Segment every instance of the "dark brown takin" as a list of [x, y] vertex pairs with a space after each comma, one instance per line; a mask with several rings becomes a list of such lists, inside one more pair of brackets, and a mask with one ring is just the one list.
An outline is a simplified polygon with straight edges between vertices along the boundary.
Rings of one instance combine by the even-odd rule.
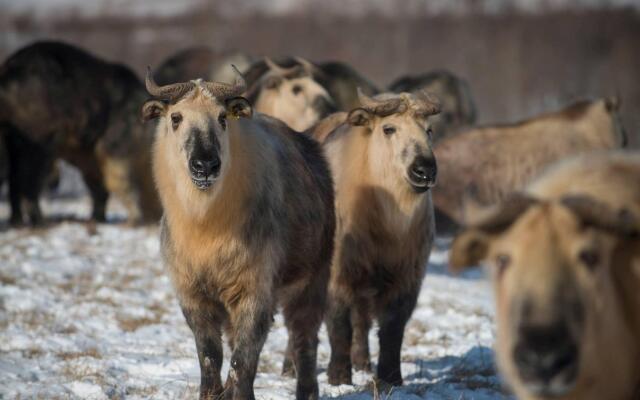
[[[371, 98], [360, 92], [361, 106], [346, 114], [333, 115], [327, 123], [321, 123], [313, 134], [323, 143], [335, 179], [337, 225], [329, 291], [329, 306], [327, 324], [331, 346], [331, 356], [328, 372], [329, 384], [351, 384], [352, 364], [358, 369], [369, 369], [368, 333], [372, 318], [378, 319], [380, 348], [377, 370], [377, 379], [392, 385], [401, 385], [400, 352], [405, 326], [415, 307], [434, 237], [434, 221], [430, 189], [436, 182], [437, 171], [436, 160], [431, 148], [430, 116], [438, 113], [441, 107], [435, 98], [425, 93], [381, 94]], [[326, 133], [333, 124], [336, 128]]]
[[[329, 168], [317, 143], [306, 136], [292, 130], [280, 121], [254, 112], [246, 98], [239, 97], [245, 90], [244, 79], [239, 75], [234, 85], [197, 80], [158, 87], [148, 75], [146, 88], [158, 99], [147, 102], [142, 110], [144, 119], [158, 119], [154, 148], [153, 170], [164, 211], [161, 248], [184, 314], [195, 338], [201, 370], [200, 399], [215, 398], [223, 393], [232, 399], [254, 399], [253, 385], [260, 352], [266, 338], [276, 307], [281, 305], [289, 335], [284, 371], [297, 372], [296, 399], [317, 399], [316, 356], [319, 330], [324, 314], [335, 223], [333, 186]], [[229, 376], [224, 387], [220, 377], [223, 358], [221, 336], [224, 330], [232, 348]]]
[[57, 42], [37, 42], [20, 50], [8, 58], [0, 68], [0, 130], [6, 141], [9, 169], [9, 189], [11, 208], [11, 223], [22, 224], [24, 210], [32, 224], [42, 223], [42, 214], [38, 204], [39, 194], [57, 158], [62, 158], [79, 168], [93, 200], [92, 218], [101, 222], [105, 219], [106, 202], [110, 193], [117, 195], [126, 207], [130, 222], [157, 221], [161, 213], [151, 175], [150, 151], [153, 129], [146, 129], [140, 121], [138, 111], [146, 97], [143, 85], [131, 70], [124, 66], [103, 61], [76, 47]]

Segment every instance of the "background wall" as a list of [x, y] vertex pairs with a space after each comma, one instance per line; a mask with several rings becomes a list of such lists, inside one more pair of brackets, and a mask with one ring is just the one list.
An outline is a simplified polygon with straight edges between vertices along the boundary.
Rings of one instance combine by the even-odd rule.
[[476, 99], [481, 123], [513, 121], [558, 107], [577, 98], [619, 95], [622, 99], [622, 117], [633, 147], [640, 145], [640, 2], [627, 0], [515, 0], [407, 1], [303, 0], [174, 1], [164, 0], [0, 0], [0, 59], [36, 39], [55, 38], [82, 46], [103, 57], [131, 65], [141, 77], [146, 65], [157, 65], [177, 50], [194, 45], [207, 45], [217, 50], [239, 49], [253, 54], [284, 55], [297, 54], [317, 61], [334, 59], [348, 62], [382, 87], [404, 73], [417, 73], [438, 68], [448, 69], [468, 79]]

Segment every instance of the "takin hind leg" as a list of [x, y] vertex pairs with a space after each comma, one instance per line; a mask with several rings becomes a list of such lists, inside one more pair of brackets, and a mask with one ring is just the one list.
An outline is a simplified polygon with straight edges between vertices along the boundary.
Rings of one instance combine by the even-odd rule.
[[9, 187], [9, 196], [11, 212], [10, 219], [10, 224], [14, 226], [22, 225], [24, 221], [23, 217], [21, 201], [22, 200], [21, 185], [21, 178], [19, 160], [20, 156], [16, 152], [9, 151], [9, 177], [8, 181]]
[[352, 374], [351, 367], [350, 350], [352, 342], [352, 327], [350, 319], [350, 307], [345, 301], [330, 293], [330, 298], [326, 322], [331, 348], [331, 355], [327, 373], [328, 375], [328, 381], [331, 385], [352, 384]]
[[182, 307], [182, 310], [186, 320], [194, 335], [201, 373], [200, 396], [200, 400], [211, 400], [216, 399], [222, 394], [223, 390], [221, 379], [221, 369], [223, 358], [223, 352], [221, 336], [221, 323], [224, 318], [223, 313], [213, 307], [210, 309], [190, 309]]
[[351, 359], [353, 366], [356, 371], [362, 371], [371, 372], [371, 367], [369, 347], [368, 336], [372, 324], [368, 299], [357, 299], [351, 311], [351, 320], [353, 328], [353, 341], [351, 351]]
[[7, 136], [7, 142], [9, 161], [9, 192], [11, 208], [11, 215], [10, 224], [15, 225], [20, 225], [24, 222], [23, 217], [23, 210], [27, 215], [32, 226], [42, 225], [43, 219], [39, 204], [39, 196], [47, 175], [53, 167], [53, 157], [46, 148], [31, 141], [23, 134], [10, 127]]
[[417, 300], [418, 290], [413, 290], [409, 293], [405, 293], [383, 305], [378, 316], [379, 326], [379, 340], [380, 346], [379, 359], [377, 369], [377, 378], [383, 382], [395, 386], [400, 386], [403, 382], [401, 372], [401, 348], [405, 327], [415, 307]]
[[282, 372], [282, 376], [290, 377], [294, 378], [296, 377], [296, 373], [293, 358], [293, 340], [292, 333], [288, 330], [288, 337], [287, 346], [285, 352], [285, 357], [283, 363]]
[[92, 210], [91, 219], [98, 222], [106, 222], [106, 210], [109, 194], [103, 183], [102, 176], [97, 169], [93, 172], [83, 173], [83, 177], [92, 198]]
[[[283, 305], [283, 312], [288, 332], [287, 356], [290, 364], [291, 372], [297, 376], [296, 400], [317, 400], [319, 395], [316, 367], [317, 361], [318, 332], [322, 323], [326, 301], [326, 280], [314, 276], [310, 284], [294, 295], [288, 296]], [[287, 358], [282, 370], [287, 369]]]

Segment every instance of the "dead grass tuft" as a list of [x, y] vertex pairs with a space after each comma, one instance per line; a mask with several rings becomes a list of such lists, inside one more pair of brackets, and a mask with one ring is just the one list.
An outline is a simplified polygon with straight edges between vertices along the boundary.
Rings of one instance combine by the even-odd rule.
[[0, 284], [5, 285], [16, 285], [17, 281], [15, 278], [15, 277], [7, 275], [4, 273], [0, 273]]
[[144, 326], [160, 323], [160, 318], [156, 315], [152, 318], [147, 317], [137, 318], [129, 318], [117, 316], [116, 318], [121, 329], [126, 332], [132, 332]]
[[35, 348], [33, 348], [25, 349], [21, 351], [23, 357], [30, 359], [38, 358], [44, 355], [44, 351], [42, 349], [33, 347]]
[[97, 359], [102, 359], [102, 355], [99, 352], [97, 348], [89, 348], [85, 350], [77, 352], [59, 352], [55, 355], [59, 358], [63, 360], [71, 360], [84, 357], [89, 357]]

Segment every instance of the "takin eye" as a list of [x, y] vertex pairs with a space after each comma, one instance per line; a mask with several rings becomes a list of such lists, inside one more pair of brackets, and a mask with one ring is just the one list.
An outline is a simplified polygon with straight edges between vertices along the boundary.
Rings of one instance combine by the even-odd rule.
[[585, 266], [591, 271], [595, 269], [600, 262], [600, 257], [598, 253], [594, 250], [590, 249], [584, 249], [579, 252], [578, 257], [581, 263]]
[[386, 136], [390, 136], [396, 132], [396, 128], [393, 126], [389, 125], [385, 125], [383, 128], [383, 132]]
[[509, 255], [505, 254], [500, 254], [496, 256], [495, 262], [497, 269], [497, 273], [498, 277], [501, 277], [509, 266], [511, 262], [511, 258]]
[[302, 86], [295, 84], [292, 88], [292, 93], [295, 95], [297, 95], [302, 92], [303, 89]]
[[225, 112], [223, 112], [219, 114], [218, 118], [218, 122], [224, 131], [227, 127], [227, 117]]
[[175, 131], [178, 127], [180, 123], [182, 120], [182, 116], [181, 114], [176, 112], [177, 113], [172, 113], [170, 117], [171, 118], [172, 126], [173, 130]]

